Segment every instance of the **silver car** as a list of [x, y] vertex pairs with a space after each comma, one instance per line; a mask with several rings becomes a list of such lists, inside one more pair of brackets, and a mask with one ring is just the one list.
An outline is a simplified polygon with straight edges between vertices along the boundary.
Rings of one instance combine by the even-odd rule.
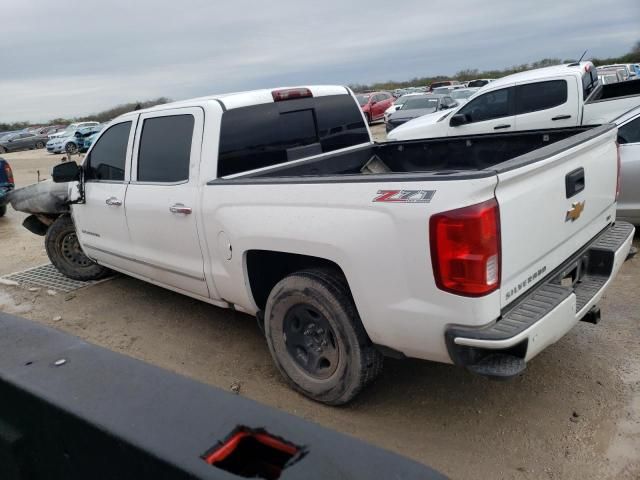
[[640, 226], [640, 106], [620, 116], [615, 122], [618, 126], [618, 138], [621, 166], [621, 193], [617, 207], [617, 218]]

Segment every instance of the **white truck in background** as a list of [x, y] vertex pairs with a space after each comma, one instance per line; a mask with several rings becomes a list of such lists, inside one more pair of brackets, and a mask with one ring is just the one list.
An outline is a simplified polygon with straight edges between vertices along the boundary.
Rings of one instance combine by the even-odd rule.
[[[55, 182], [69, 182], [70, 212], [35, 211], [25, 225], [45, 236], [50, 261], [66, 276], [84, 280], [100, 278], [112, 269], [215, 305], [256, 315], [263, 323], [267, 343], [277, 368], [293, 387], [314, 400], [334, 405], [347, 402], [380, 373], [384, 354], [457, 364], [482, 375], [505, 378], [520, 374], [528, 361], [568, 332], [579, 320], [598, 321], [597, 302], [626, 259], [635, 229], [630, 224], [614, 221], [619, 179], [615, 126], [581, 127], [405, 142], [374, 143], [353, 92], [338, 86], [314, 86], [257, 91], [206, 97], [123, 114], [102, 131], [81, 166], [68, 162], [53, 168]], [[28, 190], [17, 190], [13, 205], [28, 203]]]
[[640, 104], [640, 80], [600, 86], [596, 69], [590, 61], [537, 69], [506, 76], [488, 84], [461, 106], [445, 113], [440, 112], [423, 116], [406, 123], [389, 133], [388, 140], [404, 140], [540, 129], [570, 127], [584, 125], [596, 125], [607, 123]]

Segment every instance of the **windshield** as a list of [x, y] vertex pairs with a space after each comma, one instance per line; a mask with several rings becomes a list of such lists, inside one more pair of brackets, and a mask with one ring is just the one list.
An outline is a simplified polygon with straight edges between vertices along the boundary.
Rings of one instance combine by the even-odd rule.
[[476, 91], [472, 90], [453, 90], [455, 91], [451, 92], [451, 97], [454, 99], [465, 99], [470, 97]]
[[404, 104], [401, 109], [403, 110], [418, 109], [431, 109], [435, 110], [438, 105], [438, 99], [425, 96], [426, 97], [419, 97], [409, 98]]
[[370, 95], [356, 95], [356, 99], [357, 99], [360, 106], [366, 105], [369, 101], [370, 97]]
[[405, 95], [395, 100], [394, 104], [398, 106], [398, 105], [402, 105], [408, 101], [410, 99], [416, 97], [413, 95]]

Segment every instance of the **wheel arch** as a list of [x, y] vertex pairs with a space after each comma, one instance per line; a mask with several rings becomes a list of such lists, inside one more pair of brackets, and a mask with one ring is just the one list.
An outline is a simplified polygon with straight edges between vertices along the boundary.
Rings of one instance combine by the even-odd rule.
[[286, 276], [297, 271], [311, 269], [324, 269], [334, 271], [343, 278], [350, 292], [348, 281], [342, 268], [334, 261], [324, 258], [282, 251], [266, 250], [248, 250], [245, 255], [247, 283], [254, 302], [260, 311], [264, 311], [269, 294], [275, 285]]

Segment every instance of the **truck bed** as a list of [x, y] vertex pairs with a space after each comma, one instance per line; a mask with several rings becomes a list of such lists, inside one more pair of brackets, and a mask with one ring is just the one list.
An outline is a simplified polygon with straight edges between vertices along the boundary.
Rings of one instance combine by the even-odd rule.
[[478, 177], [493, 175], [498, 171], [514, 166], [514, 160], [519, 165], [536, 161], [594, 137], [613, 127], [612, 125], [603, 125], [513, 132], [505, 133], [378, 143], [344, 152], [329, 154], [245, 173], [224, 179], [215, 180], [209, 183], [227, 182], [242, 183], [268, 183], [277, 179], [281, 181], [329, 181], [337, 176], [349, 181], [367, 180], [372, 174], [362, 172], [364, 166], [373, 158], [378, 157], [387, 168], [388, 172], [372, 175], [381, 180], [385, 177], [406, 179], [405, 175], [398, 174], [420, 173], [420, 179], [435, 175], [440, 180]]

